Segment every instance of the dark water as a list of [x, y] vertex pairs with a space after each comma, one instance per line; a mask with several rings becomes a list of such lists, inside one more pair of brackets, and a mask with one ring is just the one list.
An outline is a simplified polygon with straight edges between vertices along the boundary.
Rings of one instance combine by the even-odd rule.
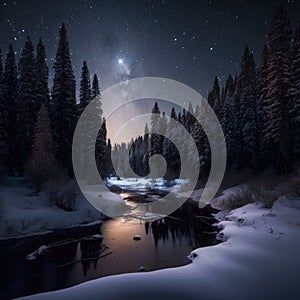
[[[148, 271], [184, 265], [188, 263], [187, 257], [193, 249], [205, 246], [216, 244], [215, 233], [216, 227], [210, 226], [216, 221], [210, 216], [213, 211], [209, 206], [200, 210], [194, 202], [187, 202], [167, 218], [152, 222], [145, 222], [131, 217], [107, 220], [100, 226], [96, 226], [63, 230], [47, 235], [38, 237], [0, 242], [0, 261], [2, 268], [0, 286], [0, 299], [6, 299], [68, 287], [89, 280], [110, 275], [131, 272], [139, 272], [141, 267]], [[49, 245], [49, 250], [35, 260], [31, 261], [26, 260], [26, 255], [37, 249], [41, 245]], [[121, 196], [127, 199], [129, 205], [135, 202], [135, 198], [135, 194], [126, 193]], [[101, 233], [104, 239], [93, 239], [84, 237]], [[138, 235], [141, 239], [137, 241], [132, 238]], [[136, 200], [140, 202], [140, 196], [137, 196]]]

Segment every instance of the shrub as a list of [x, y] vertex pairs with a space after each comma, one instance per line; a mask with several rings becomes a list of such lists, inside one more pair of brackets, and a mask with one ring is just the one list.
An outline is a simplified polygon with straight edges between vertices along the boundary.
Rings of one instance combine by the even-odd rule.
[[5, 217], [5, 210], [4, 199], [4, 195], [3, 191], [0, 190], [0, 236], [2, 236], [6, 233], [6, 229], [5, 222], [6, 224]]
[[245, 205], [249, 203], [251, 203], [255, 201], [255, 195], [248, 185], [244, 184], [242, 185], [236, 186], [228, 189], [222, 192], [222, 194], [218, 197], [214, 198], [211, 202], [212, 207], [223, 210], [231, 210]]
[[264, 208], [272, 208], [273, 205], [276, 200], [280, 197], [280, 193], [278, 191], [272, 190], [267, 190], [263, 188], [262, 188], [260, 192], [259, 199], [260, 202]]
[[48, 200], [50, 204], [55, 205], [67, 211], [72, 211], [76, 209], [76, 188], [77, 186], [75, 182], [71, 180], [63, 171], [62, 173], [58, 174], [54, 177], [50, 178], [50, 179], [44, 186], [44, 190], [47, 196]]

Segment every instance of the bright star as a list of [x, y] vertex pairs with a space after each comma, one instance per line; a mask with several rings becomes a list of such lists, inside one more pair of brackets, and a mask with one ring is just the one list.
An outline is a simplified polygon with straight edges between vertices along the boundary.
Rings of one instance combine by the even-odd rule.
[[118, 64], [121, 65], [124, 63], [123, 59], [119, 58], [118, 60]]

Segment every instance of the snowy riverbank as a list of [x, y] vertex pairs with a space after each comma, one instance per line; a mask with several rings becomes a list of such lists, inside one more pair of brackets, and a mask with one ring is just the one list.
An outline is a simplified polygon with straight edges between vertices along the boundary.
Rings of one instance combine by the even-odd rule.
[[[12, 177], [6, 179], [5, 185], [1, 186], [0, 195], [1, 199], [0, 206], [0, 239], [4, 239], [31, 236], [32, 235], [46, 234], [56, 229], [69, 228], [73, 227], [91, 225], [103, 219], [103, 215], [90, 204], [82, 195], [78, 190], [76, 194], [76, 205], [73, 211], [66, 211], [54, 205], [50, 205], [45, 194], [43, 192], [38, 195], [34, 195], [33, 191], [29, 187], [24, 178], [16, 178]], [[98, 188], [98, 195], [104, 198], [111, 198], [116, 201], [123, 201], [119, 195], [103, 191]]]
[[225, 214], [220, 212], [217, 216], [220, 221], [218, 225], [223, 229], [219, 236], [224, 242], [215, 246], [201, 248], [193, 251], [189, 257], [193, 260], [192, 264], [182, 267], [149, 272], [117, 275], [90, 281], [68, 289], [27, 297], [25, 299], [99, 299], [100, 295], [104, 299], [129, 299], [133, 297], [141, 297], [145, 299], [163, 299], [173, 297], [173, 299], [269, 299], [300, 299], [300, 288], [298, 283], [300, 276], [300, 261], [299, 257], [300, 245], [300, 198], [280, 196], [271, 209], [262, 208], [261, 204], [251, 203], [230, 211]]

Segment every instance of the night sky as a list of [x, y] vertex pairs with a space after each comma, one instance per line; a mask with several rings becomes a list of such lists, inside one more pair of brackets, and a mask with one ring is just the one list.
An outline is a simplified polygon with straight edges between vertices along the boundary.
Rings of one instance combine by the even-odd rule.
[[[50, 71], [52, 76], [54, 58], [58, 40], [59, 25], [64, 21], [67, 29], [77, 85], [83, 60], [87, 60], [91, 75], [96, 72], [100, 78], [101, 89], [104, 89], [124, 79], [145, 76], [157, 76], [170, 78], [186, 83], [206, 97], [216, 74], [223, 83], [228, 74], [237, 72], [243, 49], [246, 44], [252, 49], [257, 60], [266, 41], [266, 35], [272, 13], [280, 1], [172, 1], [168, 0], [154, 1], [78, 1], [62, 1], [41, 0], [37, 1], [1, 1], [0, 12], [1, 31], [0, 42], [4, 54], [11, 41], [18, 55], [27, 36], [31, 37], [35, 45], [41, 36], [46, 47]], [[281, 1], [287, 10], [294, 29], [300, 18], [300, 1]]]

